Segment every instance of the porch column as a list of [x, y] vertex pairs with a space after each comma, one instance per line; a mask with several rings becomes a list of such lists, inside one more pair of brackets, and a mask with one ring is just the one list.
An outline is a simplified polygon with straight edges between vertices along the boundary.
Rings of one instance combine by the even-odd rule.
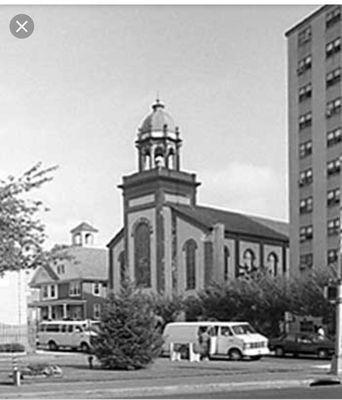
[[65, 302], [63, 305], [63, 319], [67, 319], [67, 305]]
[[52, 318], [52, 306], [50, 305], [48, 305], [48, 319], [51, 320]]

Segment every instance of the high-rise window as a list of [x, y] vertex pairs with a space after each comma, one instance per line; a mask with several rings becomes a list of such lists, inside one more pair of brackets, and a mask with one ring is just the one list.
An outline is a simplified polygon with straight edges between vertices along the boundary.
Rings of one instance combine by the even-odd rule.
[[313, 257], [312, 253], [308, 253], [306, 254], [300, 255], [300, 268], [303, 269], [308, 267], [308, 268], [312, 267], [313, 263]]
[[340, 192], [339, 188], [335, 188], [337, 189], [329, 190], [327, 193], [327, 205], [330, 207], [334, 206], [340, 203]]
[[340, 226], [340, 220], [339, 218], [336, 218], [328, 220], [327, 227], [328, 236], [338, 235], [339, 234]]
[[311, 196], [304, 199], [300, 200], [300, 207], [299, 211], [301, 214], [308, 213], [312, 212], [313, 208], [313, 200], [312, 196]]
[[311, 40], [311, 28], [310, 26], [306, 27], [306, 28], [299, 32], [298, 37], [298, 46], [302, 46], [303, 45]]
[[300, 172], [299, 181], [299, 186], [301, 187], [306, 186], [312, 183], [313, 179], [312, 168], [310, 168], [304, 171]]
[[341, 68], [339, 67], [330, 72], [326, 75], [326, 87], [328, 88], [334, 85], [339, 82], [340, 82], [341, 78]]
[[338, 258], [338, 250], [336, 249], [330, 249], [327, 254], [327, 260], [328, 264], [330, 264], [336, 262]]
[[342, 140], [342, 130], [340, 127], [338, 128], [328, 132], [327, 135], [327, 146], [330, 147], [338, 143]]
[[332, 160], [327, 163], [327, 176], [329, 177], [340, 173], [340, 159], [338, 158], [333, 160]]
[[308, 225], [310, 226], [301, 227], [300, 230], [300, 242], [305, 242], [303, 241], [311, 240], [313, 237], [313, 229], [312, 225]]
[[328, 102], [326, 106], [326, 117], [328, 118], [332, 117], [332, 116], [340, 113], [341, 111], [341, 98], [339, 97], [329, 102]]
[[311, 69], [312, 61], [311, 55], [309, 55], [299, 61], [298, 63], [297, 74], [300, 75], [304, 74], [307, 71]]
[[339, 6], [334, 9], [326, 14], [326, 29], [328, 29], [340, 21], [341, 17], [341, 13], [340, 8]]
[[311, 98], [312, 94], [312, 86], [310, 82], [309, 84], [308, 84], [304, 86], [299, 89], [299, 96], [298, 98], [299, 102], [302, 102], [306, 100], [307, 99]]
[[300, 144], [299, 147], [299, 154], [300, 158], [304, 158], [311, 154], [312, 154], [312, 141], [310, 140]]
[[303, 129], [312, 125], [312, 113], [310, 112], [307, 113], [299, 116], [299, 130], [303, 130]]
[[326, 58], [328, 58], [341, 51], [341, 41], [340, 37], [339, 37], [334, 40], [326, 44]]

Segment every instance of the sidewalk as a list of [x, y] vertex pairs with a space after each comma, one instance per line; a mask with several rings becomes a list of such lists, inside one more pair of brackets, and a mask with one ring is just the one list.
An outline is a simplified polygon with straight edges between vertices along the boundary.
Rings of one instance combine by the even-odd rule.
[[[185, 361], [171, 363], [168, 359], [158, 359], [150, 368], [136, 371], [109, 371], [97, 369], [89, 369], [85, 363], [85, 356], [80, 354], [74, 354], [70, 356], [52, 355], [48, 357], [50, 361], [58, 364], [63, 368], [64, 376], [60, 378], [45, 378], [24, 380], [21, 388], [7, 385], [0, 385], [0, 398], [116, 398], [131, 397], [135, 398], [187, 393], [205, 393], [232, 390], [250, 390], [258, 388], [264, 388], [308, 386], [313, 380], [328, 377], [327, 372], [328, 362], [323, 363], [315, 361], [302, 360], [266, 358], [256, 362], [243, 361], [239, 362], [215, 361], [196, 363]], [[38, 362], [45, 358], [38, 356]]]

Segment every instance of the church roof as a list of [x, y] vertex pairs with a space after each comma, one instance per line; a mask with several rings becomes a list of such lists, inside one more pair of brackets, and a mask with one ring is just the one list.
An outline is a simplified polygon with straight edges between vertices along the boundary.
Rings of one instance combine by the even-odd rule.
[[84, 231], [93, 232], [97, 232], [99, 231], [86, 222], [83, 222], [77, 226], [70, 231], [71, 234]]
[[175, 125], [173, 119], [170, 114], [165, 111], [165, 106], [157, 99], [155, 104], [152, 105], [152, 112], [144, 120], [142, 124], [140, 129], [140, 133], [146, 133], [154, 131], [163, 131], [165, 124], [169, 132], [175, 132]]
[[271, 220], [254, 216], [251, 216], [235, 212], [201, 206], [172, 205], [171, 207], [180, 213], [194, 220], [209, 229], [216, 223], [220, 223], [224, 224], [226, 232], [256, 236], [284, 241], [288, 242], [288, 223], [279, 221]]

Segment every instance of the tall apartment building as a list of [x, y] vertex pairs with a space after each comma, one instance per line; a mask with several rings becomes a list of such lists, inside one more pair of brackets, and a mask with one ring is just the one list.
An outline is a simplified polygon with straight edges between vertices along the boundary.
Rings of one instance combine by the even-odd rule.
[[290, 220], [290, 255], [291, 271], [303, 272], [315, 267], [326, 267], [330, 265], [336, 265], [339, 245], [341, 188], [340, 163], [342, 148], [341, 93], [341, 26], [341, 5], [328, 5], [322, 7], [286, 32], [288, 43], [288, 92], [289, 158]]

